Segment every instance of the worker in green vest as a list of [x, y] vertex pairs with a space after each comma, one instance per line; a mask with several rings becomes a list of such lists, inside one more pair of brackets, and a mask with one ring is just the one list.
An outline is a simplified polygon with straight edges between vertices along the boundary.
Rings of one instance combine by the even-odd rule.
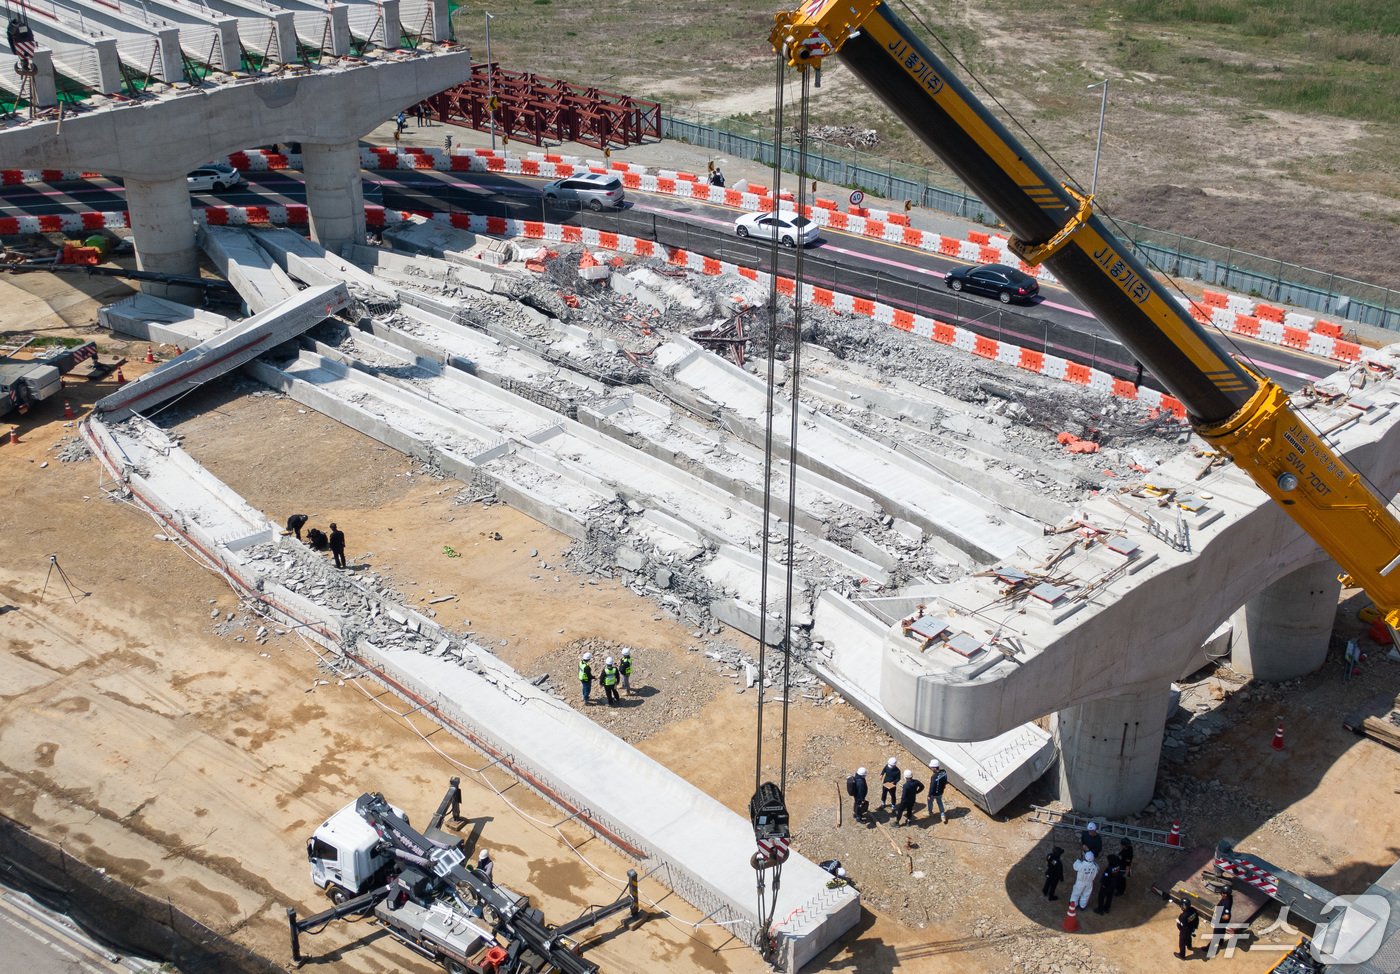
[[632, 660], [630, 648], [622, 648], [621, 655], [620, 670], [623, 690], [630, 695], [632, 691], [630, 684], [630, 677], [632, 673]]
[[620, 679], [620, 672], [613, 659], [610, 655], [606, 658], [602, 676], [602, 681], [608, 705], [612, 706], [620, 701], [617, 685]]
[[585, 652], [582, 656], [579, 663], [578, 677], [581, 684], [584, 706], [590, 705], [591, 686], [594, 678], [591, 666], [591, 652]]

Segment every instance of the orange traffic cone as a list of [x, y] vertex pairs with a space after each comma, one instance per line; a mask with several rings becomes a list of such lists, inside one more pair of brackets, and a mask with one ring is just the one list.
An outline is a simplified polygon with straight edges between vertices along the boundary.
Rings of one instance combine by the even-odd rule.
[[126, 382], [122, 369], [119, 366], [116, 376], [116, 380], [118, 387], [123, 386]]
[[1276, 731], [1273, 737], [1271, 744], [1272, 749], [1278, 751], [1284, 750], [1285, 746], [1283, 725], [1281, 715], [1278, 719]]
[[64, 419], [71, 419], [76, 418], [70, 401], [66, 400], [64, 402]]
[[175, 352], [177, 357], [182, 354], [183, 354], [181, 346], [177, 345], [175, 347]]
[[148, 364], [155, 363], [156, 360], [154, 354], [152, 345], [148, 344], [148, 347], [144, 362]]
[[1069, 902], [1068, 911], [1062, 922], [1062, 929], [1066, 932], [1079, 932], [1080, 928], [1079, 922], [1077, 918], [1076, 903], [1072, 897]]
[[9, 441], [11, 445], [19, 444], [20, 438], [17, 429], [12, 429], [9, 434]]
[[1174, 847], [1181, 847], [1180, 826], [1179, 821], [1174, 820], [1170, 833], [1166, 840], [1166, 845]]

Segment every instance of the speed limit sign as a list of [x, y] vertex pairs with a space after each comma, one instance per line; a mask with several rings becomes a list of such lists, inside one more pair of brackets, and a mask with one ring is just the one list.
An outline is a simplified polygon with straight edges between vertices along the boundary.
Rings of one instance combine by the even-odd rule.
[[855, 190], [850, 193], [849, 200], [851, 206], [860, 206], [863, 202], [865, 197], [863, 192], [859, 190]]

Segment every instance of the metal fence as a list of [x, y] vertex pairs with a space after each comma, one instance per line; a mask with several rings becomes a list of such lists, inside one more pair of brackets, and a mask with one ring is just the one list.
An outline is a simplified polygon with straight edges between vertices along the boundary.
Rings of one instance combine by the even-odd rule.
[[[1379, 327], [1400, 330], [1400, 291], [1121, 220], [1115, 224], [1141, 258], [1166, 273], [1197, 279], [1203, 283]], [[1000, 222], [987, 205], [973, 194], [941, 184], [952, 178], [924, 167], [894, 161], [857, 149], [814, 140], [807, 150], [807, 178], [855, 188], [882, 199], [907, 200], [922, 208], [937, 210], [990, 226]], [[707, 122], [662, 114], [662, 137], [708, 148], [725, 155], [743, 158], [771, 166], [775, 155], [769, 127], [727, 118]], [[792, 173], [798, 166], [798, 147], [783, 146], [782, 168]]]

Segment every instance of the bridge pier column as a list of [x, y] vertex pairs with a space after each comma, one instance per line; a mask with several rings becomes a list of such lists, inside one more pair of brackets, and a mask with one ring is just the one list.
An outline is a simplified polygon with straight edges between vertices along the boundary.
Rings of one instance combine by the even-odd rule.
[[400, 48], [402, 30], [401, 25], [399, 0], [383, 0], [381, 7], [382, 16], [381, 29], [381, 47], [386, 50], [394, 50]]
[[[193, 277], [198, 276], [198, 259], [195, 231], [187, 183], [183, 174], [177, 177], [159, 180], [125, 179], [125, 189], [139, 270]], [[177, 301], [198, 303], [200, 288], [147, 281], [142, 283], [142, 291]]]
[[92, 42], [96, 54], [98, 77], [98, 90], [104, 94], [112, 94], [120, 92], [124, 81], [120, 65], [117, 39], [113, 37], [95, 38]]
[[436, 43], [452, 40], [452, 31], [448, 0], [432, 0], [433, 39]]
[[56, 74], [53, 59], [53, 51], [48, 48], [38, 48], [31, 59], [35, 70], [31, 97], [35, 106], [39, 108], [51, 108], [57, 104]]
[[1234, 634], [1231, 650], [1232, 669], [1264, 681], [1286, 680], [1312, 672], [1322, 666], [1326, 657], [1340, 593], [1337, 565], [1328, 560], [1301, 568], [1274, 583], [1250, 599], [1232, 618]]
[[1170, 698], [1170, 679], [1163, 679], [1120, 694], [1062, 710], [1055, 716], [1054, 731], [1060, 746], [1059, 797], [1078, 812], [1114, 818], [1138, 812], [1152, 799]]
[[174, 27], [156, 30], [160, 66], [158, 70], [162, 80], [171, 85], [186, 83], [185, 71], [183, 63], [179, 29]]
[[328, 250], [338, 253], [345, 243], [364, 244], [366, 227], [358, 141], [335, 145], [303, 144], [303, 167], [310, 220], [310, 237]]
[[331, 53], [339, 58], [348, 55], [351, 49], [351, 37], [348, 16], [349, 7], [342, 3], [336, 3], [329, 8]]
[[286, 65], [299, 63], [298, 41], [294, 19], [295, 14], [291, 11], [280, 11], [271, 15], [275, 25], [276, 47], [275, 57], [278, 63]]

